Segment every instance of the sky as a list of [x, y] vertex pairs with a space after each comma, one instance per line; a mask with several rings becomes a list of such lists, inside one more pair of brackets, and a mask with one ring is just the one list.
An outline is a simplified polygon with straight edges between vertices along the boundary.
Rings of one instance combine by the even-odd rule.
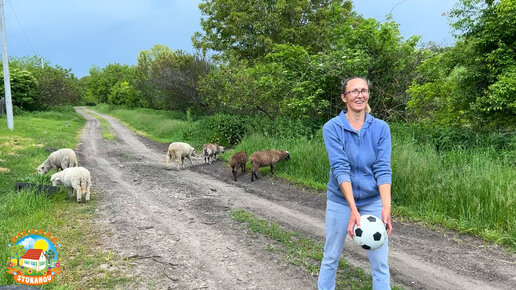
[[[102, 68], [111, 63], [116, 63], [132, 65], [136, 64], [138, 53], [143, 50], [150, 50], [155, 44], [163, 44], [174, 50], [182, 50], [190, 53], [194, 52], [191, 37], [197, 31], [201, 31], [200, 20], [202, 15], [197, 6], [202, 0], [90, 0], [86, 1], [72, 0], [3, 0], [6, 32], [7, 52], [8, 57], [39, 56], [49, 61], [51, 65], [58, 65], [72, 71], [76, 77], [80, 78], [89, 74], [89, 70], [93, 65]], [[386, 15], [391, 13], [405, 39], [414, 35], [421, 35], [423, 43], [431, 41], [441, 45], [452, 45], [454, 41], [447, 19], [443, 14], [449, 11], [457, 1], [453, 0], [353, 0], [355, 10], [367, 18], [374, 18], [384, 23]]]

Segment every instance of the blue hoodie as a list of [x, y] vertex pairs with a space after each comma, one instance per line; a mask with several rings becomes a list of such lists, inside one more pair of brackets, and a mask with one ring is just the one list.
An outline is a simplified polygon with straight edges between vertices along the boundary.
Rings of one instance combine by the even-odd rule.
[[323, 136], [330, 163], [330, 175], [327, 187], [327, 199], [342, 204], [348, 205], [340, 188], [342, 182], [351, 182], [355, 202], [357, 207], [379, 200], [380, 196], [378, 186], [382, 184], [391, 184], [392, 174], [390, 165], [391, 147], [391, 137], [389, 127], [387, 123], [366, 113], [366, 118], [364, 124], [360, 130], [353, 129], [345, 116], [346, 111], [342, 111], [339, 115], [328, 121], [323, 127]]

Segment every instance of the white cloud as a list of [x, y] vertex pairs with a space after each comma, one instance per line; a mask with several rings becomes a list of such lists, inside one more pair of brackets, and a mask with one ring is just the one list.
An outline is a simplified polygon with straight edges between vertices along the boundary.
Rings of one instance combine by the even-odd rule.
[[34, 248], [35, 240], [32, 238], [25, 238], [22, 242], [18, 243], [24, 246], [26, 250]]

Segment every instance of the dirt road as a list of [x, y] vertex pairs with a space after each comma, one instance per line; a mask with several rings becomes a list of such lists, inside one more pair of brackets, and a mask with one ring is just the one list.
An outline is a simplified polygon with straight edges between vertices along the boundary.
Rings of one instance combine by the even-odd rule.
[[[287, 264], [276, 252], [267, 250], [270, 241], [263, 237], [249, 235], [245, 226], [231, 219], [230, 214], [233, 209], [241, 208], [319, 241], [324, 241], [324, 218], [325, 198], [323, 193], [299, 188], [278, 180], [265, 177], [251, 184], [249, 174], [240, 177], [237, 182], [233, 182], [231, 171], [220, 161], [208, 166], [199, 158], [193, 159], [193, 165], [185, 161], [186, 170], [166, 169], [165, 154], [168, 146], [134, 134], [114, 118], [101, 114], [110, 124], [117, 141], [111, 142], [100, 138], [100, 124], [87, 109], [77, 109], [88, 121], [78, 147], [80, 163], [92, 172], [93, 182], [92, 199], [100, 199], [100, 225], [114, 233], [103, 241], [103, 247], [114, 249], [123, 257], [134, 257], [136, 275], [140, 278], [139, 288], [181, 289], [316, 289], [316, 278], [302, 268]], [[505, 253], [497, 247], [474, 238], [443, 231], [432, 231], [417, 225], [395, 222], [394, 232], [390, 239], [390, 261], [392, 283], [410, 289], [516, 289], [516, 256]], [[368, 269], [365, 252], [349, 242], [343, 256], [353, 265]]]

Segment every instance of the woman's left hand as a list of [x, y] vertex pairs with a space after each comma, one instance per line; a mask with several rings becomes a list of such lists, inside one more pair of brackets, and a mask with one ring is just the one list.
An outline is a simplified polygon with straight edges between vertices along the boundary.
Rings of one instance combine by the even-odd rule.
[[382, 221], [385, 223], [386, 227], [387, 234], [390, 235], [392, 231], [391, 217], [391, 213], [390, 208], [384, 208], [386, 207], [382, 208]]

